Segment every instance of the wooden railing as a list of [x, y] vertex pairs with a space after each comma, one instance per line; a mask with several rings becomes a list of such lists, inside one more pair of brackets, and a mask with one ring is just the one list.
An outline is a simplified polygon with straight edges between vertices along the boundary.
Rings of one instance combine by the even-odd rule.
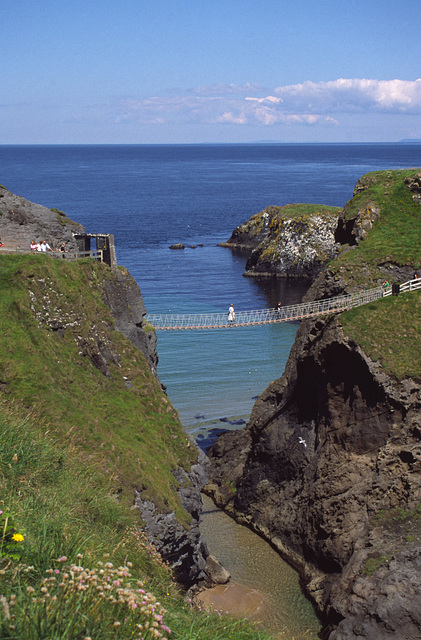
[[17, 253], [22, 254], [44, 255], [46, 254], [53, 258], [64, 259], [73, 261], [85, 258], [91, 258], [103, 262], [103, 250], [77, 251], [68, 251], [64, 252], [58, 251], [50, 252], [52, 251], [43, 252], [24, 249], [18, 247], [14, 248], [8, 247], [0, 247], [0, 254], [8, 255]]

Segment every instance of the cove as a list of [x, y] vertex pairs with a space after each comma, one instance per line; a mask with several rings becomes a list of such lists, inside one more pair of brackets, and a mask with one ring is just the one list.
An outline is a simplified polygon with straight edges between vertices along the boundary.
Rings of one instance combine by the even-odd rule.
[[198, 600], [206, 607], [247, 617], [261, 624], [277, 638], [287, 640], [315, 640], [320, 636], [321, 626], [311, 603], [304, 595], [300, 587], [298, 574], [267, 542], [246, 527], [235, 522], [232, 518], [216, 507], [209, 497], [203, 496], [204, 505], [200, 527], [203, 538], [209, 550], [231, 574], [231, 581], [226, 585], [220, 585], [214, 590], [207, 590], [200, 595]]

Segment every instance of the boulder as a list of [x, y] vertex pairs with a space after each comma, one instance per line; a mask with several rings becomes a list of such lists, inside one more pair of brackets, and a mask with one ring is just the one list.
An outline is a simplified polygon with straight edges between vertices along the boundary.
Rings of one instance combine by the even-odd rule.
[[205, 572], [209, 583], [213, 585], [220, 584], [226, 584], [230, 579], [230, 574], [220, 563], [213, 555], [209, 555], [206, 560], [206, 565]]

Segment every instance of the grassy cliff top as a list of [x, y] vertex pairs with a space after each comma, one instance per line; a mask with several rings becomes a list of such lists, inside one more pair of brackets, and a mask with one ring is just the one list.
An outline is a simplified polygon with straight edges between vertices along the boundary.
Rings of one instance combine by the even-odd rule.
[[[362, 238], [355, 247], [349, 247], [330, 263], [329, 270], [344, 283], [348, 291], [364, 288], [372, 288], [387, 280], [390, 284], [411, 279], [415, 270], [421, 266], [421, 202], [408, 187], [404, 180], [419, 173], [419, 169], [373, 172], [362, 177], [357, 184], [354, 197], [346, 205], [343, 215], [344, 219], [352, 222], [357, 229], [371, 219]], [[421, 294], [419, 291], [383, 299], [341, 315], [341, 322], [346, 332], [362, 346], [368, 355], [381, 362], [386, 371], [399, 379], [413, 377], [421, 380]]]
[[408, 170], [384, 171], [373, 172], [363, 176], [357, 184], [354, 197], [346, 204], [343, 213], [344, 220], [352, 222], [357, 233], [359, 229], [366, 228], [363, 238], [353, 250], [343, 252], [331, 265], [332, 271], [341, 275], [350, 286], [366, 283], [369, 287], [377, 283], [377, 278], [384, 278], [393, 273], [393, 267], [408, 267], [408, 273], [421, 266], [421, 203], [405, 183], [405, 179], [418, 173], [419, 169]]
[[421, 381], [421, 291], [417, 291], [388, 297], [341, 314], [340, 320], [345, 332], [375, 361], [379, 361], [386, 372], [400, 380], [404, 378], [413, 378]]
[[327, 205], [308, 203], [294, 203], [282, 206], [273, 206], [267, 207], [264, 211], [256, 215], [261, 215], [265, 212], [275, 215], [282, 219], [288, 219], [300, 217], [304, 217], [318, 215], [337, 215], [341, 210], [341, 208], [333, 206]]
[[268, 219], [270, 220], [270, 228], [274, 229], [287, 220], [300, 220], [304, 221], [310, 217], [319, 216], [337, 216], [341, 213], [341, 208], [327, 205], [308, 203], [295, 203], [282, 206], [271, 205], [258, 213], [253, 215], [249, 220], [238, 228], [243, 234], [248, 232], [255, 233], [260, 231]]

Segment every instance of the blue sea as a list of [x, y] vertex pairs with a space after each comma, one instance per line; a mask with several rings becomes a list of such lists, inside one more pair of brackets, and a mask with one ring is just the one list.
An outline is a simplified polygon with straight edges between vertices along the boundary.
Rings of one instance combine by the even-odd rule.
[[[303, 202], [342, 206], [351, 198], [356, 181], [368, 171], [421, 166], [421, 144], [397, 144], [287, 144], [36, 146], [0, 146], [0, 182], [11, 191], [32, 201], [62, 210], [92, 233], [110, 233], [114, 235], [118, 262], [128, 268], [138, 283], [149, 313], [227, 311], [231, 302], [237, 310], [251, 310], [298, 302], [306, 290], [307, 284], [299, 281], [243, 278], [246, 258], [241, 252], [219, 247], [218, 243], [228, 240], [234, 228], [267, 206]], [[209, 433], [221, 428], [237, 428], [247, 420], [255, 398], [273, 380], [282, 374], [298, 325], [286, 324], [236, 329], [158, 333], [159, 376], [186, 429], [203, 445], [207, 443]], [[169, 250], [170, 244], [182, 242], [187, 246], [183, 251]]]

